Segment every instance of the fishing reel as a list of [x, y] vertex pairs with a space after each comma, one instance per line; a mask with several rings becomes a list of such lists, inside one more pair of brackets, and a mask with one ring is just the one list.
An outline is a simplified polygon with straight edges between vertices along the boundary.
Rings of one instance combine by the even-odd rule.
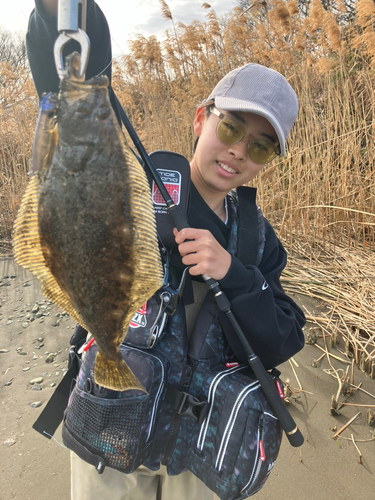
[[148, 347], [152, 348], [160, 336], [164, 328], [167, 316], [172, 316], [175, 312], [178, 306], [179, 300], [183, 292], [186, 277], [189, 267], [185, 268], [179, 281], [175, 275], [171, 273], [170, 264], [170, 259], [168, 251], [164, 248], [161, 249], [162, 257], [164, 261], [164, 281], [163, 285], [154, 296], [159, 308], [152, 326], [151, 325], [148, 343]]

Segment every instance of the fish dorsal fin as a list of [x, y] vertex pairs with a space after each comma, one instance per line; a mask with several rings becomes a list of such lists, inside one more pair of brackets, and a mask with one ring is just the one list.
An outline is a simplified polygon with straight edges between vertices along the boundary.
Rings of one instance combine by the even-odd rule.
[[24, 267], [34, 274], [40, 281], [43, 294], [68, 314], [78, 323], [85, 328], [85, 326], [79, 314], [72, 304], [70, 299], [66, 293], [61, 289], [56, 280], [47, 266], [42, 250], [39, 233], [38, 216], [39, 184], [39, 179], [38, 175], [33, 175], [30, 181], [22, 201], [14, 226], [13, 242], [15, 259], [18, 264]]
[[125, 160], [124, 164], [130, 165], [128, 172], [129, 178], [129, 182], [132, 187], [130, 194], [130, 205], [132, 209], [133, 224], [135, 229], [133, 254], [135, 274], [132, 289], [132, 300], [124, 317], [122, 324], [122, 330], [125, 334], [129, 327], [129, 323], [137, 310], [163, 285], [164, 277], [157, 237], [156, 226], [150, 189], [145, 172], [140, 164], [136, 159], [133, 153], [127, 148], [124, 137], [120, 135]]

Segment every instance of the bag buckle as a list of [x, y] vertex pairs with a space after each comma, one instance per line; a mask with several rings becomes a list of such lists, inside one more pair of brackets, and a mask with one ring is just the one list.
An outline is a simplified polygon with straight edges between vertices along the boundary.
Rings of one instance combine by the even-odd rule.
[[[201, 424], [205, 418], [208, 412], [209, 407], [209, 403], [205, 401], [200, 401], [193, 396], [185, 392], [181, 392], [181, 401], [178, 408], [176, 412], [183, 417], [187, 417], [192, 419], [195, 423]], [[186, 401], [188, 401], [188, 406], [184, 409], [186, 405]]]

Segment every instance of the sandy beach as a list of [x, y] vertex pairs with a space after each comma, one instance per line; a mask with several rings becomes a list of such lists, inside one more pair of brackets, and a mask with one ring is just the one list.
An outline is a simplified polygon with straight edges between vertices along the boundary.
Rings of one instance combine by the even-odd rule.
[[[52, 498], [59, 500], [70, 500], [69, 451], [62, 446], [60, 428], [55, 434], [55, 440], [49, 440], [32, 429], [32, 425], [53, 393], [55, 384], [59, 383], [67, 366], [69, 340], [75, 325], [74, 321], [43, 297], [38, 282], [31, 274], [15, 265], [11, 257], [3, 256], [0, 260], [0, 398], [1, 403], [0, 424], [0, 500], [48, 500]], [[278, 460], [265, 486], [255, 497], [260, 500], [334, 500], [375, 499], [375, 441], [371, 439], [375, 431], [366, 421], [367, 407], [345, 406], [340, 409], [340, 415], [330, 415], [331, 396], [337, 392], [337, 380], [323, 370], [330, 368], [325, 358], [312, 367], [313, 361], [323, 353], [310, 344], [295, 356], [293, 367], [304, 392], [293, 391], [288, 407], [306, 439], [302, 448], [292, 448], [284, 438]], [[375, 405], [375, 398], [357, 389], [351, 396], [341, 397], [342, 401], [358, 405]], [[355, 383], [371, 394], [375, 394], [375, 382], [355, 367]], [[299, 384], [289, 362], [280, 367], [283, 382], [289, 380], [291, 388], [299, 389]], [[319, 302], [296, 296], [295, 300], [311, 312], [319, 310]], [[359, 416], [335, 440], [332, 435], [359, 412]], [[334, 368], [345, 370], [348, 364], [333, 359]], [[362, 464], [359, 463], [359, 453], [352, 441], [352, 435], [362, 456]], [[333, 349], [339, 357], [344, 356]]]

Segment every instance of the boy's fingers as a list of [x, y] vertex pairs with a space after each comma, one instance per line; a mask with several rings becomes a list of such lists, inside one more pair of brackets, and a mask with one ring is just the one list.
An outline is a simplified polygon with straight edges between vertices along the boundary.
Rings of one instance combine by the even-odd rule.
[[206, 241], [202, 239], [190, 239], [188, 240], [183, 240], [183, 242], [179, 243], [178, 244], [178, 248], [180, 253], [183, 254], [195, 253], [199, 251], [209, 251], [210, 247], [209, 243]]
[[208, 231], [200, 229], [192, 228], [185, 228], [180, 231], [179, 232], [176, 228], [172, 231], [175, 237], [176, 243], [181, 243], [185, 241], [186, 240], [192, 240], [196, 239], [201, 236], [204, 232], [208, 232]]

